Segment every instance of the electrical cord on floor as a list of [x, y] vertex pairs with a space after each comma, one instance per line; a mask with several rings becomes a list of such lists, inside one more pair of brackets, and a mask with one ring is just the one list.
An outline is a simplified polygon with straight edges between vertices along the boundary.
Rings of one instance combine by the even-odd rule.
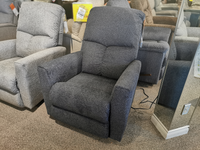
[[152, 104], [157, 104], [154, 102], [158, 99], [158, 95], [153, 101], [153, 102], [148, 100], [149, 97], [145, 92], [144, 88], [139, 88], [143, 90], [143, 94], [147, 97], [143, 99], [139, 104], [146, 103], [148, 102], [151, 103], [151, 104], [149, 108], [138, 108], [130, 107], [135, 110], [138, 109], [147, 110], [152, 109], [150, 108], [154, 105]]

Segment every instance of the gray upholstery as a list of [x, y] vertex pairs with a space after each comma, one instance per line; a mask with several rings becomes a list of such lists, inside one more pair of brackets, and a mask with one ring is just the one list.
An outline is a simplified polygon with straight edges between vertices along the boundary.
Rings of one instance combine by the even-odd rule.
[[[135, 35], [141, 35], [142, 24], [135, 24], [134, 22], [141, 23], [141, 16], [139, 11], [129, 9], [127, 10], [122, 8], [121, 13], [125, 13], [126, 11], [130, 11], [138, 16], [134, 17], [134, 19], [128, 22], [123, 29], [119, 30], [118, 27], [124, 26], [124, 22], [133, 16], [133, 14], [129, 13], [122, 18], [120, 22], [116, 25], [118, 18], [115, 17], [116, 13], [113, 10], [113, 14], [110, 14], [108, 19], [104, 16], [100, 16], [98, 20], [104, 20], [104, 22], [98, 22], [88, 21], [86, 31], [84, 37], [84, 44], [82, 45], [83, 57], [83, 64], [82, 71], [85, 72], [103, 76], [111, 78], [118, 79], [127, 66], [131, 61], [137, 57], [137, 53], [136, 49], [138, 49], [139, 45], [138, 41], [140, 41], [139, 36], [135, 38]], [[94, 20], [99, 12], [97, 11], [88, 19]], [[117, 65], [119, 67], [113, 67]], [[105, 11], [110, 11], [106, 9]], [[110, 20], [110, 18], [114, 18]]]
[[191, 63], [191, 61], [177, 60], [169, 60], [168, 66], [166, 72], [165, 78], [163, 83], [162, 88], [160, 95], [159, 101], [158, 103], [167, 107], [169, 107], [173, 109], [176, 109], [185, 83], [190, 69]]
[[15, 39], [16, 37], [16, 29], [18, 16], [15, 16], [13, 12], [10, 7], [10, 5], [12, 2], [18, 11], [19, 11], [19, 9], [21, 2], [16, 0], [0, 0], [0, 31], [1, 35], [0, 33], [0, 41], [12, 39]]
[[[62, 39], [56, 31], [59, 31], [60, 34], [64, 33], [63, 32], [63, 23], [63, 19], [59, 19], [64, 17], [64, 13], [63, 12], [64, 10], [61, 11], [59, 5], [50, 5], [46, 3], [35, 2], [31, 5], [29, 5], [29, 3], [23, 2], [24, 7], [25, 8], [20, 10], [20, 14], [19, 21], [17, 29], [17, 36], [16, 47], [17, 55], [23, 57], [25, 57], [38, 51], [48, 48], [56, 46], [57, 44], [61, 44]], [[28, 14], [30, 13], [25, 13], [32, 9], [36, 13], [33, 15]], [[49, 11], [44, 10], [43, 8], [42, 10], [43, 6], [48, 6]], [[55, 14], [59, 16], [61, 17], [55, 17]], [[43, 17], [39, 17], [42, 15], [43, 13]], [[39, 9], [42, 11], [37, 11]]]
[[142, 62], [141, 75], [139, 79], [140, 81], [149, 82], [147, 83], [157, 84], [157, 82], [161, 79], [163, 75], [163, 71], [165, 67], [169, 52], [169, 44], [168, 44], [171, 31], [169, 28], [155, 27], [145, 27], [144, 29], [143, 44], [141, 48], [139, 49], [138, 54], [138, 58], [136, 58]]
[[[98, 7], [91, 10], [88, 20], [83, 42], [82, 50], [79, 52], [73, 53], [46, 63], [38, 67], [38, 72], [40, 77], [40, 81], [48, 114], [55, 119], [76, 127], [91, 133], [105, 138], [110, 137], [116, 140], [120, 141], [126, 126], [128, 116], [133, 99], [139, 76], [141, 65], [140, 61], [136, 60], [139, 43], [142, 32], [142, 24], [144, 20], [144, 14], [140, 11], [131, 9], [108, 7]], [[114, 30], [120, 26], [122, 30]], [[118, 16], [118, 19], [113, 18], [113, 16]], [[129, 30], [130, 36], [126, 36]], [[107, 14], [111, 14], [106, 17], [104, 16]], [[132, 56], [127, 56], [131, 54]]]
[[[116, 80], [112, 80], [104, 77], [85, 73], [81, 73], [66, 82], [59, 82], [52, 86], [49, 96], [51, 101], [53, 105], [59, 108], [70, 111], [83, 116], [96, 120], [105, 124], [109, 124], [110, 106], [110, 96], [112, 92], [114, 86], [116, 82]], [[59, 104], [57, 101], [59, 98]], [[93, 95], [89, 96], [88, 95], [92, 94]]]
[[3, 61], [0, 61], [0, 73], [1, 71], [0, 78], [0, 89], [7, 91], [13, 94], [17, 94], [19, 92], [18, 89], [16, 81], [16, 77], [15, 70], [14, 62], [22, 58], [18, 57], [15, 57], [13, 58], [7, 59]]
[[[52, 47], [58, 45], [59, 41], [59, 36], [62, 32], [61, 31], [63, 28], [62, 21], [64, 12], [63, 8], [57, 5], [51, 4], [46, 4], [34, 2], [23, 2], [21, 7], [19, 23], [17, 30], [18, 35], [16, 40], [11, 40], [1, 41], [0, 44], [0, 99], [6, 102], [19, 107], [26, 107], [31, 109], [40, 102], [43, 98], [40, 88], [39, 80], [37, 70], [37, 66], [40, 64], [61, 56], [65, 55], [66, 51], [65, 47]], [[54, 40], [53, 45], [45, 45], [42, 40], [43, 37], [49, 39], [51, 38], [50, 42]], [[46, 23], [38, 23], [47, 18], [45, 17], [50, 17]], [[28, 35], [32, 37], [29, 40], [27, 37], [22, 35]], [[19, 51], [19, 47], [23, 50], [20, 56]], [[27, 13], [29, 9], [33, 9], [31, 13]], [[37, 23], [41, 26], [38, 26], [34, 23]], [[54, 15], [48, 15], [49, 13]], [[35, 15], [39, 15], [36, 18]], [[49, 24], [54, 24], [52, 26]]]
[[130, 6], [127, 0], [110, 0], [108, 1], [106, 6], [120, 7], [129, 8], [130, 8]]

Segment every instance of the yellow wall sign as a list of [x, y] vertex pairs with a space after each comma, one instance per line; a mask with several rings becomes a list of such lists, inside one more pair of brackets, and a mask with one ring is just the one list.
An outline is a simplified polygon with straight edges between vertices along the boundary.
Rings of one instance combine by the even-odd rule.
[[76, 2], [72, 3], [73, 5], [73, 17], [74, 21], [81, 22], [87, 22], [87, 19], [89, 15], [90, 11], [93, 7], [93, 4], [88, 2]]

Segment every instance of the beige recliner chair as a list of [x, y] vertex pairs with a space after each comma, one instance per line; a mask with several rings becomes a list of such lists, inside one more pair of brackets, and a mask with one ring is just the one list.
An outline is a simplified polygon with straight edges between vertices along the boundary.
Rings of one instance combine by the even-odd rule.
[[145, 22], [145, 26], [160, 27], [166, 28], [170, 28], [172, 32], [171, 33], [169, 40], [169, 44], [171, 44], [172, 37], [174, 33], [176, 25], [177, 19], [176, 17], [159, 16], [154, 16], [156, 15], [155, 11], [151, 11], [154, 9], [152, 9], [150, 3], [148, 2], [152, 0], [147, 1], [149, 0], [131, 0], [131, 6], [132, 8], [140, 10], [144, 12], [146, 16]]
[[[82, 42], [86, 26], [86, 23], [78, 22], [74, 22], [73, 19], [69, 19], [67, 22], [68, 26], [68, 32], [64, 34], [63, 41], [63, 47], [64, 45], [67, 49], [68, 53], [72, 53], [75, 52], [80, 51], [82, 44]], [[93, 7], [104, 6], [104, 0], [80, 0], [77, 2], [91, 2], [93, 5]]]

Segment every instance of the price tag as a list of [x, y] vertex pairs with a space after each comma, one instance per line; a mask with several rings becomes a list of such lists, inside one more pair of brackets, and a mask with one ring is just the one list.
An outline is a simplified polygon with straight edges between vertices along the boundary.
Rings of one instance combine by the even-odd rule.
[[77, 19], [83, 19], [85, 15], [86, 11], [87, 10], [81, 7], [79, 7], [77, 14]]
[[10, 7], [15, 15], [16, 16], [20, 15], [19, 14], [18, 10], [16, 9], [13, 3], [12, 4], [11, 2]]

